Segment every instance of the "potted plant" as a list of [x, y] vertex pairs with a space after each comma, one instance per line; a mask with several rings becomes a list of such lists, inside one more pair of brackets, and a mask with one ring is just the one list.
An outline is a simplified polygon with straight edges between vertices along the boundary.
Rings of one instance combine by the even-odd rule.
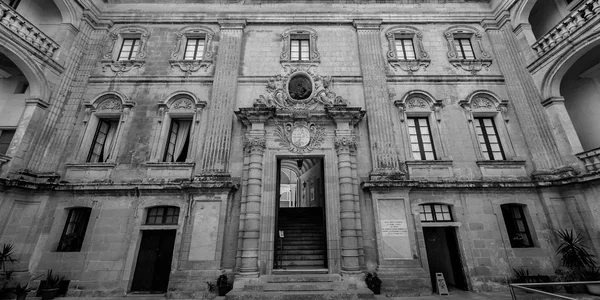
[[[583, 280], [585, 271], [597, 267], [593, 259], [594, 255], [590, 253], [586, 245], [584, 236], [580, 233], [575, 234], [571, 228], [570, 230], [558, 230], [556, 233], [561, 243], [555, 252], [561, 257], [561, 264], [564, 269], [557, 273], [562, 280], [571, 281]], [[576, 287], [570, 286], [565, 286], [565, 290], [569, 293], [574, 291]]]
[[44, 283], [43, 282], [43, 287], [40, 287], [40, 293], [43, 300], [50, 300], [55, 297], [59, 290], [59, 286], [61, 282], [64, 278], [64, 276], [54, 275], [52, 269], [47, 271]]
[[375, 272], [372, 273], [374, 274], [368, 273], [366, 274], [365, 281], [366, 283], [368, 288], [375, 294], [380, 294], [380, 292], [382, 281], [380, 280]]
[[228, 279], [226, 275], [225, 274], [221, 274], [217, 280], [217, 284], [219, 296], [225, 296], [229, 291]]
[[0, 297], [10, 291], [9, 281], [11, 281], [13, 273], [15, 272], [14, 269], [7, 270], [7, 264], [12, 263], [17, 260], [13, 258], [13, 254], [14, 244], [3, 244], [0, 250]]
[[[596, 267], [595, 267], [587, 269], [583, 273], [583, 279], [586, 281], [600, 281], [600, 268]], [[596, 283], [597, 284], [586, 284], [587, 289], [590, 294], [595, 295], [600, 295], [600, 284]]]
[[28, 283], [23, 286], [19, 283], [18, 282], [14, 289], [14, 293], [16, 294], [16, 300], [25, 300], [27, 295], [32, 289], [28, 287], [29, 283]]

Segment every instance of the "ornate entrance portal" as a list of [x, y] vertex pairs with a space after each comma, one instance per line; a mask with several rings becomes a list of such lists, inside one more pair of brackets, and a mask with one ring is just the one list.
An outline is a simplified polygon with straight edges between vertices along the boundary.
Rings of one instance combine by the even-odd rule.
[[[267, 82], [266, 94], [253, 101], [252, 107], [242, 107], [235, 113], [246, 127], [244, 138], [244, 166], [242, 175], [242, 199], [240, 229], [238, 239], [238, 253], [239, 278], [273, 274], [274, 270], [285, 268], [308, 268], [319, 269], [330, 274], [358, 274], [361, 256], [360, 219], [360, 210], [358, 198], [358, 179], [356, 167], [356, 144], [355, 125], [360, 122], [365, 113], [360, 107], [349, 107], [347, 101], [332, 91], [330, 78], [318, 75], [310, 70], [293, 69], [286, 74], [273, 77]], [[297, 251], [303, 239], [322, 248], [306, 249], [312, 252], [287, 252], [286, 243], [295, 240], [293, 245]], [[314, 235], [294, 236], [303, 223], [312, 225]], [[311, 164], [313, 168], [300, 171]], [[323, 218], [312, 218], [318, 214]], [[303, 176], [312, 178], [305, 181]], [[292, 169], [297, 169], [294, 176]], [[282, 229], [282, 239], [279, 233]]]

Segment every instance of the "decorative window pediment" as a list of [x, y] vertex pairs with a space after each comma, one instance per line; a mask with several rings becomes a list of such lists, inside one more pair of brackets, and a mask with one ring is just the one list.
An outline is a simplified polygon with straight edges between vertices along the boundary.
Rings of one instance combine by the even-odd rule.
[[419, 70], [421, 67], [425, 70], [429, 65], [431, 61], [428, 54], [424, 49], [422, 42], [423, 33], [415, 27], [409, 26], [394, 26], [387, 30], [386, 35], [388, 42], [387, 60], [396, 72], [399, 69], [410, 74]]
[[289, 66], [296, 67], [302, 65], [318, 65], [320, 62], [320, 55], [317, 49], [317, 33], [314, 29], [307, 27], [293, 27], [285, 30], [282, 34], [282, 52], [280, 56], [280, 62], [284, 67]]
[[476, 74], [484, 68], [488, 69], [492, 62], [491, 54], [483, 47], [482, 35], [478, 30], [473, 27], [464, 25], [452, 26], [444, 32], [448, 47], [448, 51], [447, 55], [450, 63], [455, 67], [459, 67], [466, 71]]
[[476, 91], [470, 95], [467, 99], [459, 101], [459, 105], [464, 108], [467, 113], [467, 120], [472, 121], [474, 117], [492, 117], [496, 116], [499, 112], [502, 114], [504, 121], [509, 121], [507, 111], [508, 100], [500, 100], [498, 97], [491, 93], [486, 91]]
[[147, 42], [150, 36], [149, 30], [139, 26], [125, 26], [116, 29], [109, 34], [109, 43], [101, 61], [104, 73], [108, 68], [118, 76], [137, 68], [144, 66], [147, 56], [145, 51]]
[[427, 92], [415, 90], [409, 92], [400, 100], [395, 100], [395, 104], [399, 109], [402, 123], [408, 117], [424, 117], [428, 116], [433, 112], [437, 121], [441, 120], [440, 111], [443, 106], [443, 100], [435, 99]]
[[213, 62], [213, 55], [212, 42], [215, 35], [211, 28], [204, 26], [189, 26], [181, 29], [176, 33], [177, 40], [169, 61], [172, 67], [177, 67], [182, 71], [189, 75], [202, 69], [206, 72]]

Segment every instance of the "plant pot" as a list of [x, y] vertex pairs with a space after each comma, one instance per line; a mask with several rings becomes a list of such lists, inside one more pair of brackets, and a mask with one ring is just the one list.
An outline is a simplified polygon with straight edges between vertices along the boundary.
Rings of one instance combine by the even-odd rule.
[[27, 296], [27, 293], [22, 293], [24, 294], [16, 294], [16, 300], [25, 300]]
[[379, 285], [375, 285], [370, 289], [372, 290], [374, 294], [379, 295], [381, 291], [381, 286]]
[[600, 284], [586, 284], [587, 289], [589, 294], [594, 295], [600, 295]]
[[50, 300], [54, 299], [57, 294], [59, 290], [59, 288], [55, 288], [51, 289], [44, 289], [40, 290], [40, 292], [42, 300]]
[[229, 286], [219, 286], [218, 288], [218, 292], [219, 296], [224, 296], [228, 293], [230, 289], [229, 290]]

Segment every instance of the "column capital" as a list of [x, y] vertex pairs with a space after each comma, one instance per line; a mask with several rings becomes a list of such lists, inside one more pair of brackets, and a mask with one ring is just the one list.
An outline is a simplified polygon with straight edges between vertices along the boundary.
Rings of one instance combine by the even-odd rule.
[[334, 145], [338, 153], [348, 153], [352, 152], [356, 150], [357, 144], [356, 137], [353, 135], [347, 135], [345, 136], [336, 136], [334, 139]]
[[354, 19], [353, 24], [357, 30], [374, 30], [379, 31], [382, 23], [382, 19]]
[[266, 147], [266, 138], [263, 136], [245, 136], [243, 140], [243, 147], [248, 153], [257, 152], [263, 153]]
[[246, 21], [244, 20], [220, 20], [218, 21], [221, 30], [242, 30], [244, 29], [246, 25]]

